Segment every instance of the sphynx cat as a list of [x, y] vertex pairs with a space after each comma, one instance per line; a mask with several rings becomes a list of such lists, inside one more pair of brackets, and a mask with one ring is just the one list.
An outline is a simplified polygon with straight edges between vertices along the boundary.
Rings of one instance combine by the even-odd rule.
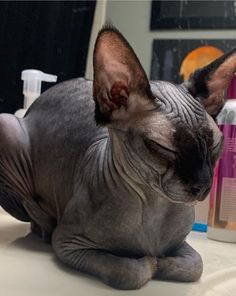
[[213, 169], [222, 149], [223, 137], [216, 124], [215, 120], [224, 103], [224, 93], [231, 80], [236, 69], [236, 49], [222, 56], [207, 66], [198, 70], [185, 82], [179, 85], [162, 81], [149, 81], [134, 51], [120, 32], [112, 26], [105, 26], [98, 34], [94, 51], [94, 82], [79, 78], [57, 84], [42, 94], [32, 105], [23, 119], [7, 114], [0, 114], [0, 205], [13, 216], [22, 221], [31, 222], [33, 230], [46, 238], [51, 236], [51, 243], [57, 257], [66, 264], [80, 271], [97, 277], [110, 286], [120, 289], [138, 289], [152, 279], [159, 279], [189, 282], [198, 280], [202, 274], [203, 264], [200, 256], [185, 240], [192, 227], [194, 219], [194, 204], [207, 196], [212, 185]]

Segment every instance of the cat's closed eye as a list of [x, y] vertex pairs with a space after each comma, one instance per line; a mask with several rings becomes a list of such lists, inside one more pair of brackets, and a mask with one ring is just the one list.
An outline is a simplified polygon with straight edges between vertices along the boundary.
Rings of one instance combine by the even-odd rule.
[[174, 161], [176, 158], [177, 152], [170, 149], [166, 147], [165, 147], [153, 140], [148, 138], [145, 138], [144, 141], [146, 148], [152, 153], [156, 155], [165, 160], [170, 161]]

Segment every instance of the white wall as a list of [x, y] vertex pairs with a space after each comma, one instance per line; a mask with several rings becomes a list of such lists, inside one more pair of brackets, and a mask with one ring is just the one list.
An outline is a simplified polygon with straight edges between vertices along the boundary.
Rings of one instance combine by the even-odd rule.
[[97, 0], [94, 17], [94, 21], [93, 23], [92, 30], [91, 34], [89, 47], [87, 61], [85, 78], [93, 80], [93, 50], [97, 35], [99, 31], [105, 22], [106, 20], [106, 12], [107, 0]]

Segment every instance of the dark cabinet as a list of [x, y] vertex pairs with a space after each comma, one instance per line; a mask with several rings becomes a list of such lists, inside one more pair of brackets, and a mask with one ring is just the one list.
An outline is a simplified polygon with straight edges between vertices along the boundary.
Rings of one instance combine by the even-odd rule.
[[[29, 69], [33, 68], [41, 70], [47, 73], [58, 75], [58, 82], [68, 79], [81, 76], [84, 76], [89, 41], [96, 1], [48, 1], [7, 1], [5, 2], [0, 2], [0, 113], [5, 112], [13, 113], [22, 106], [23, 101], [22, 90], [22, 82], [20, 79], [21, 71], [25, 69]], [[51, 86], [51, 84], [43, 84], [43, 90]]]

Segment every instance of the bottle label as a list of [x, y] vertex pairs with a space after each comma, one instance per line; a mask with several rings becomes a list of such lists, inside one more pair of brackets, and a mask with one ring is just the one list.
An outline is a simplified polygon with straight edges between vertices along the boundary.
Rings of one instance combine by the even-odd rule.
[[223, 178], [222, 181], [221, 197], [220, 210], [220, 220], [223, 221], [236, 221], [236, 178]]
[[219, 126], [220, 130], [224, 133], [224, 148], [223, 153], [220, 160], [219, 160], [217, 189], [219, 206], [220, 207], [219, 212], [219, 221], [236, 221], [236, 126], [234, 125], [225, 124]]

